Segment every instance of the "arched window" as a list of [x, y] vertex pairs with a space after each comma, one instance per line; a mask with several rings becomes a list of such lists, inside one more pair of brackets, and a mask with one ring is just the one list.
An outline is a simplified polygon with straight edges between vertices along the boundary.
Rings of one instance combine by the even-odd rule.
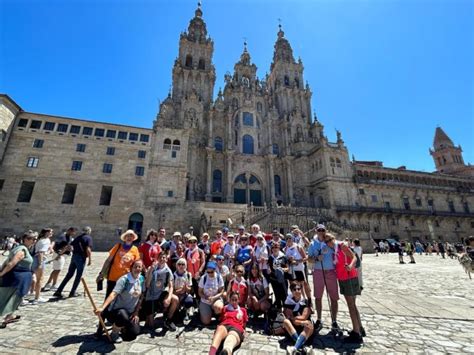
[[212, 191], [215, 192], [222, 192], [222, 172], [219, 170], [214, 170], [213, 175], [213, 184]]
[[280, 196], [281, 194], [281, 180], [279, 175], [274, 175], [274, 180], [275, 196]]
[[191, 55], [187, 55], [186, 58], [185, 63], [185, 67], [190, 68], [192, 68], [193, 64], [193, 59]]
[[220, 152], [223, 151], [223, 141], [221, 137], [215, 137], [214, 140], [214, 146], [215, 150]]
[[279, 153], [279, 148], [278, 144], [274, 143], [276, 144], [273, 144], [272, 149], [272, 153], [275, 155], [279, 156], [280, 152]]
[[242, 139], [243, 145], [243, 153], [246, 154], [254, 154], [254, 146], [253, 137], [249, 135], [244, 135]]
[[205, 62], [203, 58], [200, 58], [198, 64], [198, 69], [203, 70], [205, 69]]
[[288, 76], [285, 76], [284, 79], [284, 84], [285, 86], [289, 86], [290, 85], [290, 81]]
[[172, 150], [175, 150], [176, 151], [180, 150], [180, 141], [178, 140], [174, 140], [173, 143]]
[[245, 174], [241, 174], [235, 178], [234, 183], [239, 183], [246, 184], [247, 182], [247, 178], [246, 180]]
[[163, 145], [163, 149], [171, 149], [171, 140], [168, 138], [167, 137], [164, 141]]
[[248, 126], [253, 126], [253, 114], [249, 112], [243, 112], [243, 125]]

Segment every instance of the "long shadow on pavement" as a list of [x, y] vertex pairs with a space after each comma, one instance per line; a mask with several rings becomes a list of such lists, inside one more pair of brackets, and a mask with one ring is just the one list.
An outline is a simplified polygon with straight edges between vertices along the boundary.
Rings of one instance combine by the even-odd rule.
[[96, 339], [93, 334], [87, 334], [83, 335], [67, 335], [60, 338], [55, 341], [52, 345], [57, 348], [68, 346], [68, 345], [81, 343], [81, 344], [78, 350], [78, 354], [88, 353], [92, 352], [93, 353], [109, 353], [115, 350], [115, 346], [107, 342], [102, 339]]

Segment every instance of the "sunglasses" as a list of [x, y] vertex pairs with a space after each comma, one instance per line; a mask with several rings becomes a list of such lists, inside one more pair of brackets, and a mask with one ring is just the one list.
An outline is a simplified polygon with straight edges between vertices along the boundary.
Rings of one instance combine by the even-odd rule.
[[236, 273], [241, 274], [245, 273], [243, 272], [245, 271], [239, 270], [237, 271], [236, 272]]
[[323, 229], [317, 229], [317, 232], [324, 232], [327, 230]]
[[209, 274], [213, 274], [215, 271], [214, 270], [210, 271], [212, 270], [208, 270], [207, 273]]
[[187, 264], [181, 263], [176, 264], [179, 266], [184, 266]]
[[296, 287], [295, 286], [294, 291], [301, 291], [301, 288], [300, 287]]

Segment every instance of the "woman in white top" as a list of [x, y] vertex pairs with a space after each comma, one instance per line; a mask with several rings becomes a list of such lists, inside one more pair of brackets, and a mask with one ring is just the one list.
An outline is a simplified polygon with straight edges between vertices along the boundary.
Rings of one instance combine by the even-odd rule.
[[358, 278], [361, 291], [363, 288], [362, 267], [362, 259], [363, 251], [361, 246], [360, 245], [360, 240], [358, 239], [354, 239], [353, 244], [354, 245], [353, 249], [354, 253], [358, 256], [360, 261], [360, 265], [357, 269], [358, 273]]
[[40, 297], [40, 293], [42, 280], [44, 272], [46, 265], [46, 254], [50, 253], [51, 241], [50, 239], [53, 234], [53, 230], [50, 228], [42, 229], [38, 237], [38, 241], [36, 243], [34, 247], [34, 258], [32, 270], [35, 274], [36, 282], [34, 289], [35, 295], [35, 299], [30, 303], [35, 304], [44, 303], [48, 301]]
[[269, 270], [268, 270], [269, 248], [267, 245], [263, 236], [260, 232], [258, 235], [257, 233], [257, 239], [254, 256], [254, 262], [258, 263], [259, 268], [266, 280], [268, 281]]
[[304, 262], [308, 259], [306, 253], [302, 247], [294, 242], [294, 236], [291, 234], [286, 234], [286, 243], [285, 254], [287, 258], [290, 269], [290, 274], [293, 274], [294, 280], [295, 281], [302, 286], [304, 290], [305, 297], [310, 303], [311, 297], [311, 290], [307, 281], [304, 270]]

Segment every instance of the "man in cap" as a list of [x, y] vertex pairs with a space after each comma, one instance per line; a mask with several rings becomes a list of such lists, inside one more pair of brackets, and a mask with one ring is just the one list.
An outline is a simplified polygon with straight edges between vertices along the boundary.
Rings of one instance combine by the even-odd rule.
[[62, 292], [65, 287], [72, 277], [76, 274], [73, 284], [68, 297], [77, 297], [76, 291], [79, 284], [86, 265], [86, 261], [88, 258], [88, 266], [92, 265], [91, 264], [92, 239], [91, 235], [91, 228], [87, 226], [83, 228], [83, 229], [81, 234], [71, 242], [72, 250], [72, 256], [68, 271], [65, 277], [56, 291], [53, 295], [58, 298], [62, 298]]
[[313, 239], [308, 251], [309, 256], [314, 259], [313, 272], [313, 279], [315, 299], [317, 315], [317, 321], [315, 325], [315, 330], [319, 331], [322, 327], [322, 297], [325, 288], [330, 299], [332, 326], [332, 330], [338, 330], [337, 318], [338, 308], [339, 293], [334, 261], [334, 256], [335, 250], [325, 244], [326, 227], [322, 224], [318, 224], [316, 228], [317, 235]]

